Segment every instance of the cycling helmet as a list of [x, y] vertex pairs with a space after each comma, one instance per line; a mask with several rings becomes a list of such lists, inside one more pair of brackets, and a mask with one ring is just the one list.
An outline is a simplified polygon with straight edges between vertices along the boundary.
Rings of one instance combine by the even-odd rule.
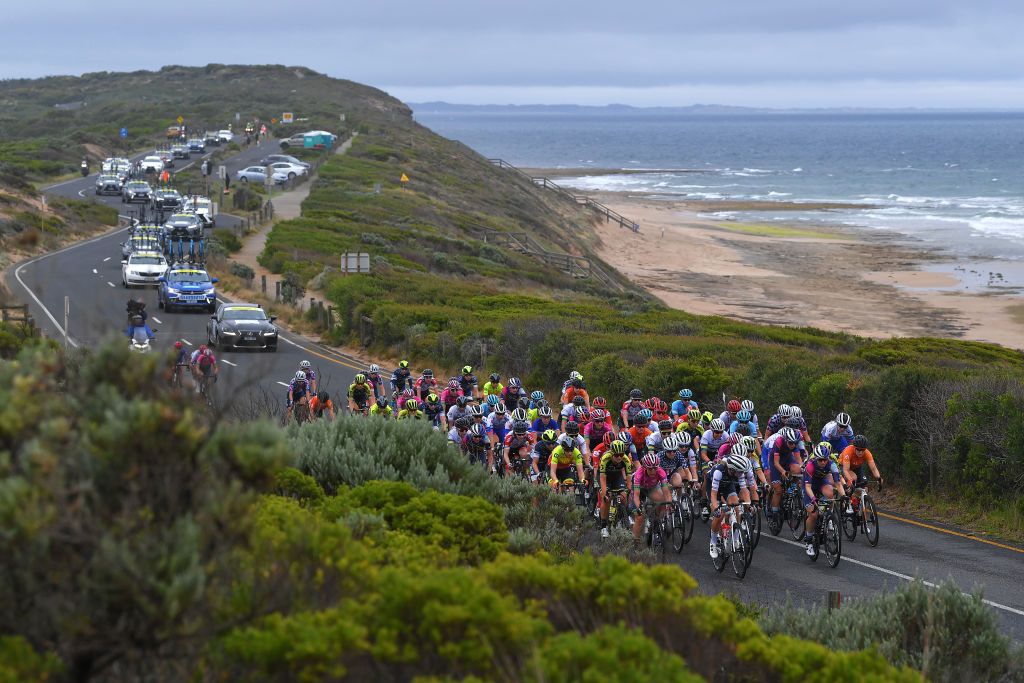
[[731, 445], [734, 445], [740, 442], [742, 437], [739, 433], [730, 433], [725, 441]]
[[706, 423], [710, 423], [714, 418], [714, 414], [709, 411], [705, 411], [701, 416], [702, 421]]
[[617, 435], [618, 439], [628, 444], [632, 444], [633, 439], [631, 433], [627, 430], [621, 430]]
[[660, 398], [656, 396], [651, 396], [644, 404], [653, 411], [656, 411], [659, 403], [660, 402]]
[[589, 420], [589, 410], [583, 405], [576, 405], [574, 409], [578, 420]]
[[756, 453], [758, 446], [758, 442], [756, 438], [752, 436], [745, 436], [741, 438], [741, 443], [745, 450], [749, 453]]
[[698, 408], [691, 408], [687, 413], [687, 418], [688, 422], [692, 423], [696, 423], [700, 422], [701, 418], [701, 414]]
[[500, 398], [496, 395], [490, 394], [486, 397], [485, 402], [490, 406], [497, 406], [500, 402]]
[[741, 404], [739, 400], [733, 399], [728, 402], [727, 406], [727, 410], [732, 413], [735, 413], [741, 410], [742, 408]]
[[495, 372], [490, 374], [489, 378], [492, 383], [496, 383], [500, 382], [500, 378], [501, 378], [500, 374]]
[[552, 410], [549, 406], [543, 406], [538, 409], [538, 416], [543, 417], [547, 417], [549, 418], [553, 416]]
[[679, 398], [683, 400], [688, 400], [693, 398], [693, 392], [689, 389], [684, 389], [679, 390], [678, 394]]
[[637, 388], [630, 391], [629, 394], [630, 400], [641, 400], [643, 397], [643, 392]]
[[388, 405], [388, 400], [384, 397], [379, 397], [376, 399], [376, 403], [378, 407], [383, 409], [384, 408]]
[[829, 458], [832, 454], [832, 448], [830, 442], [824, 441], [815, 446], [813, 452], [814, 458]]
[[582, 388], [582, 381], [579, 379], [572, 379], [569, 381], [569, 385], [574, 388], [578, 389]]
[[299, 367], [304, 370], [307, 370], [311, 368], [311, 362], [307, 360], [303, 360], [299, 363]]
[[202, 352], [206, 351], [207, 349], [207, 345], [205, 344], [201, 344], [199, 347], [199, 351]]
[[752, 413], [754, 410], [754, 403], [750, 400], [743, 400], [741, 403], [741, 409]]
[[432, 369], [424, 369], [422, 373], [422, 376], [429, 379], [433, 378], [434, 374]]
[[529, 409], [530, 405], [530, 399], [526, 396], [520, 396], [517, 402], [518, 407], [522, 408], [525, 410]]
[[552, 429], [548, 429], [541, 433], [540, 437], [542, 441], [546, 442], [551, 443], [556, 441], [558, 435], [556, 431]]
[[419, 401], [415, 398], [411, 397], [406, 399], [403, 405], [406, 411], [414, 411], [419, 409]]
[[470, 412], [473, 417], [483, 417], [483, 410], [482, 406], [478, 405], [472, 405], [470, 408]]
[[793, 417], [800, 418], [802, 418], [802, 410], [800, 407], [796, 406], [792, 406], [792, 413]]
[[484, 435], [484, 427], [480, 424], [473, 424], [469, 430], [470, 434], [475, 438], [482, 438]]
[[575, 447], [574, 439], [567, 435], [562, 435], [558, 440], [558, 444], [564, 449], [571, 449]]
[[658, 428], [659, 432], [668, 432], [672, 431], [672, 421], [666, 419], [658, 422]]
[[402, 369], [407, 369], [409, 366], [409, 362], [406, 360], [401, 360], [399, 363], [399, 368]]
[[802, 425], [801, 420], [796, 417], [790, 417], [785, 420], [784, 424], [788, 427], [792, 428], [798, 431], [801, 429]]
[[604, 435], [602, 438], [602, 442], [603, 442], [605, 446], [610, 446], [615, 439], [613, 432], [609, 430]]
[[462, 416], [455, 420], [455, 425], [457, 429], [467, 430], [472, 424], [472, 420], [466, 416]]
[[380, 371], [380, 367], [376, 364], [371, 364], [369, 367], [369, 373], [372, 374], [378, 374]]
[[[299, 380], [301, 381], [306, 379], [306, 373], [300, 370], [295, 373], [295, 380]], [[200, 350], [203, 351], [203, 349]]]
[[854, 437], [852, 441], [852, 445], [857, 449], [866, 449], [868, 446], [868, 440], [866, 436], [858, 434]]
[[746, 410], [740, 410], [736, 415], [737, 421], [742, 424], [750, 422], [752, 417], [750, 412]]
[[529, 426], [528, 422], [522, 420], [518, 420], [513, 423], [513, 432], [516, 434], [521, 435], [525, 434], [528, 430]]
[[652, 453], [647, 453], [641, 460], [641, 465], [646, 468], [652, 468], [657, 467], [659, 463], [658, 459], [656, 455]]
[[183, 348], [183, 343], [180, 341], [176, 341], [174, 345], [175, 349], [179, 349]]
[[748, 451], [747, 450], [742, 443], [736, 443], [730, 448], [729, 455], [737, 455], [741, 456], [746, 460]]
[[615, 440], [610, 443], [609, 449], [613, 455], [623, 455], [626, 453], [627, 447], [626, 443], [620, 440]]
[[681, 443], [681, 439], [675, 434], [671, 434], [663, 440], [663, 446], [664, 450], [669, 451], [678, 451], [680, 447]]
[[591, 403], [594, 408], [606, 408], [607, 402], [604, 397], [598, 396], [593, 399]]
[[786, 418], [791, 417], [793, 413], [791, 405], [785, 404], [780, 404], [777, 410], [777, 414], [782, 418]]
[[507, 413], [506, 407], [503, 403], [499, 403], [494, 406], [494, 411], [496, 414], [503, 415]]
[[464, 408], [469, 402], [471, 398], [464, 396], [460, 396], [456, 398], [456, 403], [460, 408]]
[[328, 392], [324, 391], [318, 393], [318, 398], [320, 402], [325, 403], [330, 401], [330, 396]]
[[570, 436], [574, 438], [579, 435], [580, 427], [578, 422], [567, 422], [565, 425], [565, 433]]
[[724, 461], [727, 467], [728, 468], [736, 472], [743, 472], [750, 468], [749, 461], [745, 453], [741, 454], [737, 454], [731, 451]]
[[513, 420], [527, 420], [527, 412], [522, 408], [516, 408], [511, 415]]
[[364, 384], [366, 381], [366, 377], [364, 374], [360, 373], [355, 375], [354, 380], [356, 384]]
[[850, 415], [844, 412], [840, 412], [835, 419], [836, 423], [841, 427], [849, 427], [851, 423]]
[[461, 371], [463, 375], [468, 375], [472, 374], [472, 367], [467, 365], [463, 367]]
[[572, 404], [577, 407], [585, 406], [585, 399], [581, 396], [575, 396], [572, 400]]
[[459, 386], [459, 381], [453, 378], [449, 380], [447, 384], [448, 388], [454, 391], [454, 390], [458, 390]]
[[572, 380], [581, 380], [584, 378], [583, 377], [579, 372], [575, 371], [571, 371], [569, 375], [569, 379]]
[[723, 422], [720, 418], [716, 418], [711, 421], [709, 427], [712, 432], [721, 432], [725, 431], [725, 427]]
[[604, 422], [609, 416], [608, 412], [600, 408], [596, 408], [591, 411], [591, 420], [595, 422]]
[[648, 422], [652, 419], [653, 415], [652, 411], [648, 408], [644, 408], [639, 411], [637, 416], [639, 420], [644, 422]]
[[795, 429], [789, 427], [785, 427], [785, 428], [781, 430], [781, 438], [789, 443], [797, 443], [799, 440], [799, 435]]
[[517, 389], [521, 387], [521, 380], [517, 377], [510, 377], [508, 381], [508, 387], [512, 389]]

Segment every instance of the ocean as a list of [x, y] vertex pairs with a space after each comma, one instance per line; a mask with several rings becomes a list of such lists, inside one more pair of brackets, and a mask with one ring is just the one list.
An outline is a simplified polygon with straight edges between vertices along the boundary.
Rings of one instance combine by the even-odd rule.
[[849, 228], [884, 229], [918, 240], [951, 256], [979, 261], [1014, 262], [1009, 271], [1024, 271], [1024, 113], [768, 114], [701, 116], [623, 113], [432, 113], [416, 112], [416, 120], [444, 136], [461, 141], [485, 156], [502, 158], [520, 167], [652, 170], [648, 173], [582, 175], [557, 181], [580, 189], [651, 193], [666, 199], [708, 199], [854, 203], [858, 208], [826, 211], [793, 211], [711, 214], [721, 218], [762, 222], [834, 224]]

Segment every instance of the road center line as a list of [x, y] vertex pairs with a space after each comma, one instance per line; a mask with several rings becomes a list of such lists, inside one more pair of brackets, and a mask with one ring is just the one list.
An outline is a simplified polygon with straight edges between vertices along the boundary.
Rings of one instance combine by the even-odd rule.
[[946, 529], [932, 525], [883, 512], [878, 512], [879, 516], [891, 519], [924, 528], [946, 534], [986, 544], [1019, 553], [1024, 554], [1024, 549], [1019, 548], [964, 533]]
[[220, 362], [222, 362], [233, 367], [237, 367], [237, 364], [222, 358], [221, 357]]
[[98, 270], [95, 268], [93, 268], [92, 271], [94, 274], [98, 274]]
[[162, 324], [162, 321], [158, 318], [154, 316], [153, 315], [153, 319], [156, 323], [161, 324]]
[[117, 287], [112, 282], [108, 281], [107, 284], [111, 287]]
[[289, 384], [279, 381], [277, 381], [278, 384], [282, 386], [287, 387], [289, 386]]
[[111, 260], [111, 257], [107, 257], [103, 259], [103, 262], [107, 262], [107, 261]]
[[186, 345], [190, 346], [190, 347], [194, 345], [189, 341], [186, 339], [183, 338], [179, 341], [181, 341]]
[[[917, 578], [876, 565], [845, 556], [841, 556], [840, 562], [849, 562], [867, 568], [901, 579], [908, 581], [913, 581]], [[1019, 616], [1024, 616], [1024, 610], [1017, 609], [1012, 607], [991, 601], [983, 598], [982, 602], [992, 607], [1012, 613]], [[762, 538], [767, 538], [789, 544], [803, 549], [807, 546], [803, 543], [762, 533]], [[936, 588], [937, 584], [927, 580], [921, 579], [923, 584], [931, 588]], [[962, 593], [965, 595], [971, 595], [968, 593]]]

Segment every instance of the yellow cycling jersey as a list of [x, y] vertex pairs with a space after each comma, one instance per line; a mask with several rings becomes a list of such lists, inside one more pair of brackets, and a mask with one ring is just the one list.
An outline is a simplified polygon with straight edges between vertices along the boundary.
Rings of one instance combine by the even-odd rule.
[[634, 470], [634, 465], [632, 459], [627, 452], [619, 462], [615, 462], [610, 451], [606, 451], [601, 458], [599, 468], [599, 472], [608, 476], [613, 476], [619, 473], [624, 473], [627, 477], [631, 475]]
[[381, 415], [389, 418], [393, 415], [394, 411], [392, 407], [388, 404], [384, 409], [380, 408], [378, 404], [374, 403], [370, 409], [370, 415]]
[[499, 382], [498, 383], [486, 382], [483, 387], [483, 392], [484, 396], [491, 395], [495, 395], [500, 396], [504, 389], [504, 385]]
[[573, 465], [582, 466], [582, 455], [578, 448], [573, 447], [571, 452], [567, 452], [563, 447], [559, 445], [551, 453], [550, 462], [555, 464], [556, 468], [565, 468]]
[[416, 411], [411, 411], [404, 409], [399, 411], [397, 415], [397, 419], [421, 419], [424, 417], [424, 413], [418, 410]]

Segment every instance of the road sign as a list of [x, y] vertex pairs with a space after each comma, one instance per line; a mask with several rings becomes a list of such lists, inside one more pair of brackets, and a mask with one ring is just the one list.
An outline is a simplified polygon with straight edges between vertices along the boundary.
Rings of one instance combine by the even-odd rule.
[[179, 125], [181, 125], [184, 121], [183, 117], [179, 115], [176, 120]]
[[126, 127], [122, 127], [119, 132], [120, 137], [123, 138], [127, 138], [128, 136], [128, 130]]
[[403, 172], [400, 178], [400, 181], [403, 185], [409, 182], [409, 177], [404, 173]]
[[290, 112], [283, 112], [281, 119], [282, 123], [289, 124], [294, 122], [294, 113]]
[[235, 121], [238, 122], [240, 121], [240, 113], [236, 112], [235, 117]]
[[369, 254], [364, 252], [349, 252], [341, 254], [340, 260], [340, 269], [342, 273], [370, 273], [370, 267]]
[[277, 119], [276, 118], [272, 118], [271, 120], [272, 124], [276, 124], [277, 123]]

